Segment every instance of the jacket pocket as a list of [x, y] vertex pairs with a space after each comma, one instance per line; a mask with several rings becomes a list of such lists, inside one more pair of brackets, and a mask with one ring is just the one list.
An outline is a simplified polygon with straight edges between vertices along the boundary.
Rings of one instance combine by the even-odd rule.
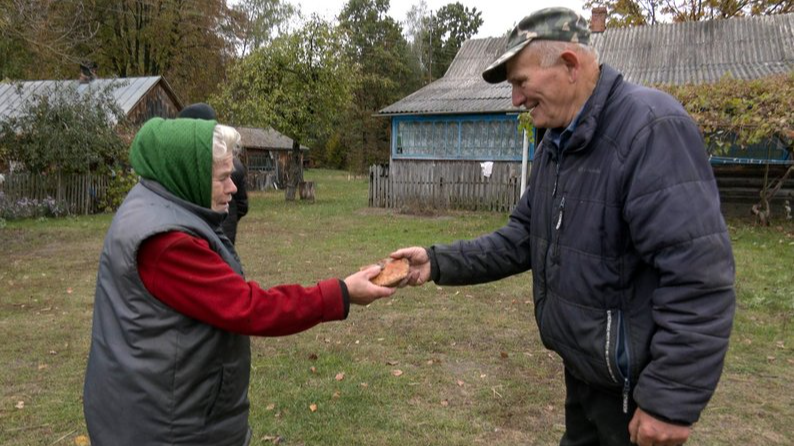
[[618, 330], [618, 323], [615, 309], [607, 310], [585, 306], [571, 302], [553, 293], [549, 293], [541, 316], [540, 330], [544, 345], [560, 354], [566, 366], [573, 375], [584, 382], [606, 389], [621, 389], [623, 385], [622, 377], [612, 359], [615, 355]]

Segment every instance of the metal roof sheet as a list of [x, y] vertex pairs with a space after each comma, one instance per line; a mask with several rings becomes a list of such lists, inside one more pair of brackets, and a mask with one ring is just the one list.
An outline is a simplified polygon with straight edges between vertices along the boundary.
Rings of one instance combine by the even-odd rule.
[[[604, 33], [593, 34], [591, 43], [599, 52], [601, 61], [616, 68], [629, 81], [645, 85], [662, 84], [695, 84], [715, 82], [727, 75], [740, 79], [752, 79], [794, 71], [794, 13], [788, 14], [668, 24], [627, 28], [607, 29]], [[378, 115], [516, 112], [521, 110], [511, 105], [511, 88], [508, 83], [488, 84], [482, 78], [480, 73], [503, 53], [507, 37], [468, 40], [464, 43], [444, 76], [401, 100], [379, 111]]]
[[[245, 127], [235, 127], [241, 136], [241, 147], [258, 149], [277, 150], [288, 150], [292, 149], [293, 139], [290, 138], [271, 128], [266, 129]], [[301, 150], [309, 150], [308, 147], [301, 145]]]
[[56, 88], [76, 88], [78, 93], [82, 94], [88, 91], [97, 91], [112, 85], [112, 94], [116, 102], [125, 114], [129, 114], [135, 105], [163, 78], [160, 76], [152, 76], [148, 77], [139, 77], [116, 79], [96, 79], [89, 83], [81, 83], [75, 80], [56, 81], [52, 80], [15, 82], [0, 82], [0, 119], [18, 115], [23, 104], [34, 95], [46, 95]]

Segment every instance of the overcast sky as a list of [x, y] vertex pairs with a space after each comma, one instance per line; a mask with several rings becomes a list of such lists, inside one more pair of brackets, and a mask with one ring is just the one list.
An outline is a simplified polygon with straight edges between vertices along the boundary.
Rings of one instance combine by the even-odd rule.
[[[589, 18], [591, 12], [582, 10], [583, 0], [539, 0], [523, 2], [514, 0], [426, 0], [429, 9], [434, 12], [447, 4], [458, 2], [471, 9], [475, 7], [482, 12], [482, 18], [484, 22], [475, 38], [503, 36], [507, 31], [513, 28], [520, 19], [539, 9], [554, 6], [562, 6], [570, 8]], [[327, 19], [332, 19], [340, 12], [347, 0], [287, 0], [291, 3], [300, 5], [302, 12], [306, 15], [316, 12]], [[420, 0], [390, 0], [390, 15], [399, 22], [403, 22], [408, 11], [414, 4], [418, 4]]]

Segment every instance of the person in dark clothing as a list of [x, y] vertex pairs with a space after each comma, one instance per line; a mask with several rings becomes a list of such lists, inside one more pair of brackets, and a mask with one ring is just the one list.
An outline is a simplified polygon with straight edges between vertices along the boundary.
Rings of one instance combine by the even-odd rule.
[[147, 445], [242, 446], [250, 443], [248, 391], [251, 361], [249, 336], [282, 336], [304, 331], [320, 323], [347, 319], [350, 304], [365, 305], [393, 293], [393, 289], [376, 286], [369, 281], [381, 271], [376, 265], [342, 279], [333, 278], [321, 281], [314, 286], [282, 285], [267, 288], [246, 279], [235, 249], [219, 227], [236, 188], [230, 178], [239, 134], [232, 128], [207, 120], [153, 118], [140, 129], [131, 145], [130, 162], [141, 179], [127, 196], [111, 222], [99, 261], [90, 350], [85, 378], [83, 400], [86, 423], [92, 445], [132, 446]]
[[392, 253], [393, 258], [408, 258], [412, 267], [404, 284], [419, 285], [431, 280], [438, 284], [462, 285], [488, 282], [531, 270], [535, 315], [543, 344], [564, 359], [566, 391], [564, 446], [607, 445], [673, 446], [683, 444], [715, 390], [722, 371], [735, 309], [735, 268], [728, 232], [721, 214], [717, 187], [698, 126], [675, 99], [660, 91], [628, 83], [611, 66], [599, 64], [597, 52], [590, 47], [587, 20], [567, 8], [545, 8], [524, 18], [509, 35], [506, 52], [482, 73], [488, 83], [510, 82], [513, 105], [526, 107], [536, 127], [547, 129], [534, 158], [529, 185], [505, 227], [478, 238], [446, 245], [405, 248]]
[[[236, 238], [237, 226], [239, 222], [248, 212], [248, 201], [246, 181], [247, 171], [244, 165], [236, 156], [233, 161], [234, 169], [232, 173], [232, 180], [238, 191], [232, 195], [232, 200], [229, 204], [229, 210], [228, 215], [222, 224], [223, 231], [233, 244], [236, 242]], [[178, 115], [179, 118], [186, 118], [210, 120], [217, 120], [217, 115], [215, 111], [209, 104], [203, 103], [194, 103], [184, 108]]]

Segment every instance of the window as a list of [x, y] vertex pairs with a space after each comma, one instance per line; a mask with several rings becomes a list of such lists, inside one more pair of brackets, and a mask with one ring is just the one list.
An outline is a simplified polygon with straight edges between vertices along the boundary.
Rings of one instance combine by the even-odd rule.
[[[458, 115], [454, 116], [410, 117], [393, 117], [393, 138], [392, 157], [397, 158], [460, 159], [485, 160], [521, 160], [523, 136], [518, 130], [518, 124], [516, 115]], [[530, 154], [534, 148], [530, 147]]]

